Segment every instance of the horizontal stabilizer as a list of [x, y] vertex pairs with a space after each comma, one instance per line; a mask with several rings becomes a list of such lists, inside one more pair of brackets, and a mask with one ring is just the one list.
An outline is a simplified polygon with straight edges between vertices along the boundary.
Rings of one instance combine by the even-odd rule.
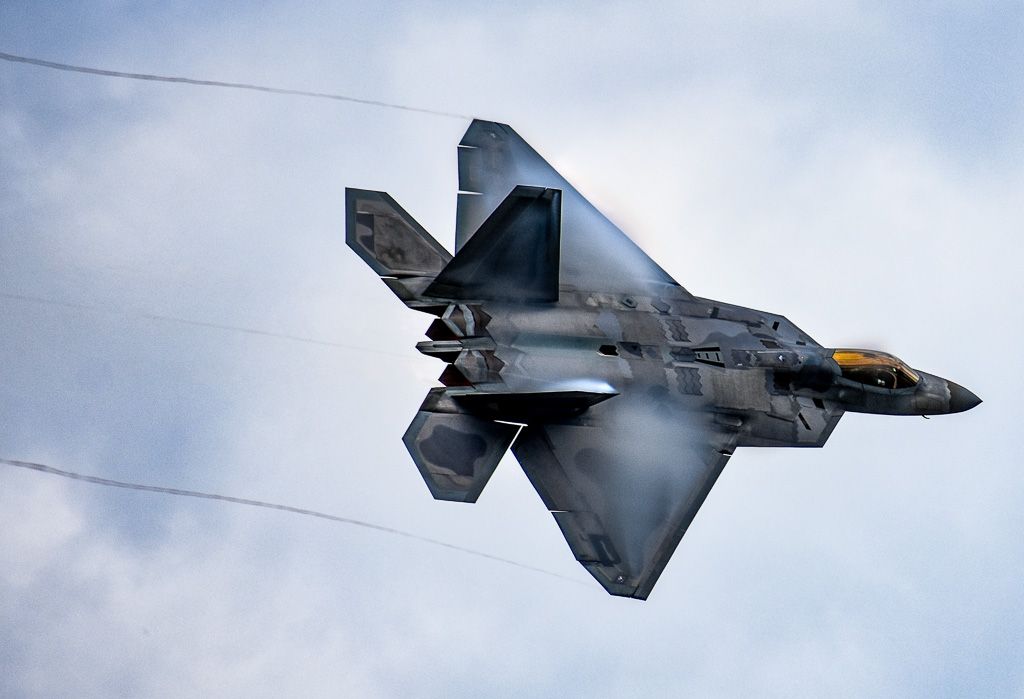
[[518, 185], [487, 219], [440, 273], [424, 293], [435, 298], [459, 299], [498, 300], [526, 302], [553, 302], [558, 300], [561, 212], [561, 194], [560, 190]]
[[570, 418], [583, 412], [592, 406], [616, 395], [614, 391], [602, 392], [578, 390], [546, 391], [513, 393], [477, 391], [453, 395], [454, 400], [472, 414], [491, 419], [526, 424], [544, 423]]
[[453, 258], [436, 240], [386, 193], [346, 188], [346, 243], [381, 277], [435, 277]]
[[445, 390], [439, 388], [431, 391], [403, 437], [404, 442], [432, 494], [435, 499], [464, 502], [475, 502], [518, 432], [519, 426], [493, 422], [476, 416], [455, 412], [459, 408], [452, 403]]

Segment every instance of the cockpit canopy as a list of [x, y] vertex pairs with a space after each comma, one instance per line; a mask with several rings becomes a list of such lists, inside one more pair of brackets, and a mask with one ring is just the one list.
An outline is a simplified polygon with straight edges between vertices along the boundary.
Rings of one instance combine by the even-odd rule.
[[860, 383], [880, 388], [891, 389], [909, 388], [917, 384], [920, 379], [919, 375], [898, 358], [883, 352], [857, 349], [835, 349], [832, 358], [840, 367], [844, 378]]

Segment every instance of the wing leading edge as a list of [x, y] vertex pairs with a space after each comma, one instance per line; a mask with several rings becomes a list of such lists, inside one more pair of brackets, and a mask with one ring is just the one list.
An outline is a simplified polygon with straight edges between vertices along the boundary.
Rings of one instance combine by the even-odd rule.
[[646, 599], [681, 539], [723, 469], [735, 445], [736, 435], [721, 428], [710, 413], [662, 405], [624, 395], [592, 407], [580, 420], [558, 424], [530, 425], [523, 429], [511, 449], [560, 528], [577, 560], [613, 595]]
[[456, 251], [460, 250], [515, 187], [522, 185], [562, 190], [560, 283], [583, 290], [600, 290], [609, 293], [635, 294], [648, 285], [666, 284], [678, 287], [678, 283], [590, 203], [508, 125], [474, 119], [458, 147], [459, 189], [456, 224]]

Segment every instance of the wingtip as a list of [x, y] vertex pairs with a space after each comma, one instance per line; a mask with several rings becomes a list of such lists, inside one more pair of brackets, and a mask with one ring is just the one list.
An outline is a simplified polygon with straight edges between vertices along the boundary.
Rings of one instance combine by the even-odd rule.
[[464, 135], [462, 140], [459, 145], [464, 146], [479, 146], [485, 137], [493, 139], [499, 139], [508, 135], [516, 135], [516, 132], [507, 124], [499, 122], [486, 120], [478, 118], [474, 118]]

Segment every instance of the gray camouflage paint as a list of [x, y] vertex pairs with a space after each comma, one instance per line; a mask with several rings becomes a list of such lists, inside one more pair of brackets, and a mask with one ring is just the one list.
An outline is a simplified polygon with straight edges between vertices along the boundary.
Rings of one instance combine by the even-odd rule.
[[385, 193], [347, 189], [347, 241], [407, 306], [436, 316], [416, 349], [447, 363], [440, 377], [443, 388], [432, 388], [403, 439], [435, 499], [475, 502], [509, 445], [580, 561], [611, 594], [645, 599], [733, 451], [740, 446], [822, 447], [845, 411], [903, 415], [957, 413], [981, 402], [972, 393], [947, 380], [921, 372], [917, 385], [893, 389], [864, 384], [844, 376], [832, 353], [782, 316], [693, 296], [662, 270], [563, 179], [508, 126], [475, 120], [459, 147], [459, 194], [454, 258]]

